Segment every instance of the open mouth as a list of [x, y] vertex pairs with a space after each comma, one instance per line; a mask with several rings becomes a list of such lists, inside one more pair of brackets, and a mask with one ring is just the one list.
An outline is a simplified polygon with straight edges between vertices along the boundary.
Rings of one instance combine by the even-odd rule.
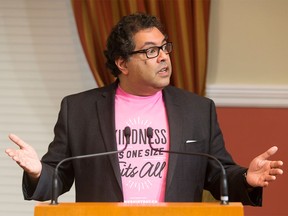
[[162, 68], [162, 69], [157, 72], [159, 73], [167, 73], [168, 71], [168, 67], [166, 67]]

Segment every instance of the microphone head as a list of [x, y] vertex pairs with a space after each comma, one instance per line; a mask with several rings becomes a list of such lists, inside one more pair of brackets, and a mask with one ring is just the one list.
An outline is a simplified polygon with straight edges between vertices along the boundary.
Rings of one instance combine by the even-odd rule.
[[124, 133], [125, 137], [130, 137], [131, 135], [131, 128], [128, 126], [126, 126], [124, 130]]
[[123, 148], [123, 152], [126, 148], [128, 144], [130, 144], [131, 129], [129, 126], [126, 126], [124, 130], [124, 135], [126, 139], [126, 145], [124, 149]]
[[150, 127], [148, 127], [147, 130], [147, 136], [148, 138], [152, 138], [153, 136], [153, 129]]

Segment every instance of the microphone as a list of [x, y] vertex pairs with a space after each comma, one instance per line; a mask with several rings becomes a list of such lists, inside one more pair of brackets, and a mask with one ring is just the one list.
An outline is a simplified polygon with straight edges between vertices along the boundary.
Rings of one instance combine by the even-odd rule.
[[66, 162], [69, 161], [87, 158], [89, 158], [101, 156], [116, 154], [120, 153], [126, 150], [127, 147], [130, 142], [131, 130], [129, 126], [126, 126], [124, 130], [124, 135], [126, 139], [126, 143], [123, 149], [115, 151], [111, 151], [107, 152], [90, 154], [86, 155], [75, 156], [66, 158], [60, 161], [57, 165], [54, 171], [53, 179], [52, 184], [52, 196], [50, 205], [57, 205], [58, 203], [58, 170], [61, 165]]
[[226, 171], [224, 168], [224, 167], [220, 161], [215, 157], [211, 155], [205, 153], [187, 152], [183, 152], [171, 151], [163, 150], [152, 147], [151, 140], [153, 136], [153, 129], [150, 127], [148, 127], [147, 130], [148, 143], [151, 149], [160, 152], [169, 153], [175, 154], [190, 155], [202, 156], [207, 157], [214, 160], [218, 163], [221, 168], [222, 174], [221, 178], [220, 193], [220, 204], [223, 205], [228, 205], [229, 203], [228, 191], [228, 187]]

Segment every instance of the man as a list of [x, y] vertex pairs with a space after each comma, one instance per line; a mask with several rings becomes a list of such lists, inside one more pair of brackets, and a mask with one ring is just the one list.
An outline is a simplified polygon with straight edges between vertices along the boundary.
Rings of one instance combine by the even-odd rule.
[[63, 163], [59, 170], [59, 186], [61, 194], [69, 190], [75, 178], [76, 196], [76, 201], [153, 202], [201, 201], [203, 188], [209, 190], [215, 198], [220, 199], [219, 189], [221, 174], [219, 165], [205, 157], [181, 155], [152, 151], [148, 144], [148, 140], [146, 135], [148, 127], [152, 127], [154, 131], [151, 143], [154, 147], [166, 151], [193, 152], [210, 154], [220, 160], [227, 171], [230, 201], [240, 201], [246, 205], [261, 205], [262, 197], [262, 187], [265, 187], [279, 175], [283, 173], [282, 167], [283, 161], [271, 161], [267, 159], [277, 151], [277, 147], [273, 147], [257, 157], [252, 161], [248, 169], [236, 165], [225, 148], [222, 134], [217, 121], [215, 106], [211, 100], [177, 88], [169, 86], [172, 68], [169, 54], [172, 50], [172, 44], [165, 33], [161, 24], [155, 17], [144, 14], [133, 14], [122, 18], [112, 31], [107, 41], [107, 49], [105, 53], [107, 60], [106, 64], [118, 80], [112, 85], [65, 97], [61, 104], [61, 108], [54, 131], [55, 136], [47, 152], [40, 161], [34, 149], [16, 136], [11, 134], [10, 139], [19, 146], [19, 150], [7, 149], [6, 153], [24, 169], [23, 184], [24, 199], [45, 200], [51, 199], [51, 190], [52, 178], [55, 167], [61, 160], [73, 156], [114, 151], [123, 149], [125, 145], [123, 130], [127, 125], [132, 129], [131, 142], [126, 150], [119, 154], [72, 161], [71, 163]]

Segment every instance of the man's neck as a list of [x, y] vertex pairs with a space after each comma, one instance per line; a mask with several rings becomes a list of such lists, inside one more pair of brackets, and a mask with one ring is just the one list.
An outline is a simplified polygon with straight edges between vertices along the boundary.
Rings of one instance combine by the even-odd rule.
[[152, 87], [148, 87], [144, 89], [138, 88], [132, 88], [127, 86], [129, 85], [124, 85], [120, 82], [119, 81], [119, 86], [120, 86], [122, 90], [129, 94], [131, 94], [137, 96], [141, 96], [145, 97], [146, 96], [150, 96], [155, 94], [160, 91], [162, 91], [162, 88], [157, 89]]

